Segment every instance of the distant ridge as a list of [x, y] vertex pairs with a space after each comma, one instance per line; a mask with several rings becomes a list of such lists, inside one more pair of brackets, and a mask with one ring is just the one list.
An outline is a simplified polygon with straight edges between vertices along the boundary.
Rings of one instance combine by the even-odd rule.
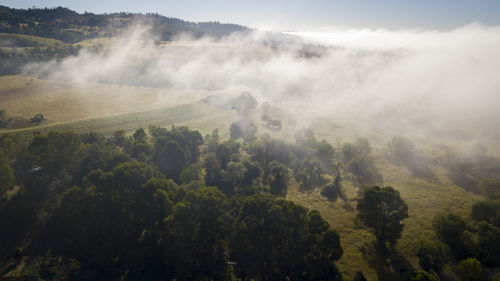
[[159, 40], [169, 41], [176, 35], [180, 33], [188, 33], [195, 37], [210, 36], [218, 38], [236, 32], [245, 32], [250, 30], [247, 27], [235, 24], [224, 24], [217, 22], [191, 22], [182, 20], [177, 18], [167, 17], [154, 13], [123, 13], [125, 12], [107, 14], [79, 13], [65, 7], [45, 8], [15, 9], [4, 6], [0, 6], [0, 33], [8, 33], [28, 35], [50, 38], [59, 40], [66, 43], [73, 43], [92, 38], [101, 37], [111, 37], [117, 35], [131, 25], [134, 21], [146, 22], [152, 26], [152, 32], [159, 36]]

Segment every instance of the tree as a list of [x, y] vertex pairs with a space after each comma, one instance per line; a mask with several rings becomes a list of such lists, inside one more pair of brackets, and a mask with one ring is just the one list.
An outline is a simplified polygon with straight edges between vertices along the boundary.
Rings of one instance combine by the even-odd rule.
[[125, 131], [123, 130], [118, 130], [113, 133], [113, 143], [120, 147], [127, 147], [129, 144], [130, 146], [130, 139], [125, 136]]
[[239, 139], [239, 138], [243, 137], [243, 132], [241, 128], [238, 124], [239, 123], [232, 123], [230, 127], [230, 134], [231, 138], [235, 139]]
[[40, 113], [38, 114], [37, 114], [32, 118], [30, 119], [30, 123], [34, 125], [39, 125], [44, 119], [44, 115]]
[[186, 152], [180, 144], [176, 141], [172, 140], [165, 136], [160, 136], [162, 137], [157, 138], [155, 145], [154, 161], [158, 168], [163, 174], [177, 182], [182, 171], [186, 167], [188, 163], [188, 157]]
[[318, 143], [317, 156], [325, 166], [325, 167], [329, 169], [333, 167], [332, 159], [333, 159], [335, 151], [334, 150], [333, 146], [325, 140], [322, 141]]
[[171, 275], [169, 279], [182, 280], [186, 278], [194, 280], [227, 280], [227, 241], [229, 234], [229, 221], [225, 209], [226, 199], [223, 193], [215, 187], [202, 187], [196, 190], [189, 191], [183, 201], [178, 203], [174, 206], [172, 214], [165, 219], [166, 225], [166, 236], [164, 240], [166, 244], [166, 255], [167, 269]]
[[256, 162], [246, 161], [244, 162], [245, 168], [246, 168], [244, 177], [242, 181], [242, 186], [248, 187], [257, 182], [260, 178], [261, 174], [261, 170], [258, 163]]
[[343, 196], [341, 188], [341, 181], [340, 172], [339, 170], [333, 182], [326, 185], [323, 188], [321, 195], [326, 197], [329, 201], [335, 202], [339, 196]]
[[274, 161], [269, 164], [269, 170], [270, 182], [269, 180], [270, 188], [270, 192], [276, 196], [285, 197], [287, 193], [288, 184], [289, 180], [289, 172], [287, 167], [281, 163], [276, 161]]
[[218, 133], [218, 129], [214, 129], [211, 135], [209, 134], [208, 133], [205, 137], [205, 142], [207, 146], [208, 151], [211, 152], [215, 152], [220, 141], [220, 138]]
[[401, 222], [404, 219], [408, 217], [408, 207], [407, 205], [400, 196], [399, 192], [391, 187], [384, 187], [374, 186], [364, 191], [362, 198], [358, 200], [357, 210], [358, 212], [357, 218], [368, 227], [371, 228], [378, 241], [383, 244], [388, 241], [391, 245], [394, 245], [400, 237], [404, 226]]
[[462, 258], [469, 256], [469, 250], [466, 244], [467, 233], [467, 225], [465, 221], [457, 215], [449, 212], [445, 213], [438, 214], [434, 217], [433, 222], [433, 227], [439, 239], [443, 242], [449, 246], [452, 251], [457, 257]]
[[478, 258], [481, 262], [488, 266], [500, 266], [500, 229], [486, 222], [481, 222], [478, 226], [478, 231], [477, 252], [479, 253]]
[[228, 162], [226, 169], [221, 172], [222, 183], [217, 186], [223, 191], [226, 196], [232, 196], [238, 186], [240, 186], [245, 174], [246, 167], [240, 162], [236, 162], [230, 161], [232, 162]]
[[329, 228], [328, 224], [316, 210], [309, 213], [305, 208], [292, 202], [277, 198], [268, 194], [255, 194], [244, 199], [241, 205], [237, 206], [237, 216], [235, 226], [235, 232], [231, 245], [231, 255], [236, 263], [236, 272], [242, 280], [252, 279], [261, 281], [270, 280], [341, 280], [341, 276], [333, 263], [343, 255], [338, 234]]
[[224, 143], [222, 143], [218, 145], [216, 151], [216, 156], [223, 169], [226, 169], [227, 165], [231, 158], [231, 153], [232, 155], [231, 149], [228, 144]]
[[296, 175], [296, 179], [301, 181], [300, 189], [305, 191], [309, 191], [326, 183], [322, 176], [324, 172], [320, 163], [320, 162], [315, 159], [308, 159], [302, 163], [302, 167]]
[[372, 159], [368, 157], [358, 157], [360, 156], [352, 158], [346, 165], [346, 170], [352, 174], [357, 182], [362, 185], [369, 185], [376, 184], [382, 182], [382, 177], [379, 173], [374, 164]]
[[133, 137], [137, 144], [138, 143], [146, 143], [147, 141], [147, 135], [143, 128], [139, 128], [134, 132]]
[[446, 261], [445, 249], [440, 242], [421, 241], [421, 242], [417, 250], [416, 256], [419, 258], [419, 264], [421, 268], [427, 271], [434, 270], [435, 272], [439, 272], [442, 266]]
[[59, 175], [61, 179], [66, 177], [60, 175], [71, 175], [79, 166], [83, 155], [81, 143], [79, 135], [69, 132], [65, 133], [57, 132], [50, 132], [47, 134], [40, 134], [35, 136], [28, 147], [28, 161], [31, 166], [37, 166], [42, 167], [44, 172], [48, 175], [53, 176]]
[[494, 225], [497, 227], [500, 227], [500, 200], [496, 199], [498, 200], [480, 201], [475, 203], [472, 207], [472, 213], [471, 215], [474, 220], [479, 221], [484, 221]]
[[205, 182], [207, 186], [218, 186], [221, 184], [222, 180], [222, 168], [220, 162], [215, 154], [209, 154], [205, 159], [205, 165], [204, 165], [206, 172], [205, 178]]
[[465, 281], [479, 281], [484, 280], [484, 272], [481, 264], [477, 259], [473, 258], [468, 258], [464, 260], [463, 260], [458, 264], [457, 269], [458, 275], [460, 276], [460, 280]]
[[201, 163], [198, 162], [196, 163], [191, 164], [184, 169], [183, 170], [180, 175], [180, 181], [182, 184], [186, 184], [192, 181], [196, 181], [200, 180], [201, 177], [202, 167]]
[[415, 147], [413, 143], [408, 139], [404, 137], [398, 136], [394, 136], [391, 141], [388, 145], [388, 151], [391, 157], [395, 162], [404, 164], [411, 160], [415, 155]]
[[137, 189], [144, 183], [148, 180], [153, 177], [153, 168], [145, 163], [137, 161], [132, 161], [117, 165], [113, 171], [113, 181], [117, 188], [122, 189]]
[[496, 179], [487, 179], [489, 180], [485, 180], [481, 183], [481, 187], [484, 192], [485, 192], [489, 199], [500, 199], [500, 181]]
[[389, 144], [388, 143], [387, 150], [390, 158], [397, 164], [402, 164], [414, 175], [421, 178], [434, 179], [435, 177], [431, 168], [429, 168], [424, 157], [420, 156], [417, 152], [413, 143], [408, 139], [404, 137], [398, 136], [394, 136]]

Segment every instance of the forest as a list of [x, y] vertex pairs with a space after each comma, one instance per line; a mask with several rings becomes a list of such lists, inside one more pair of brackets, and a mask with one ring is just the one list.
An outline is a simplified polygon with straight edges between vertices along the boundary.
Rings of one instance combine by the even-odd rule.
[[[0, 136], [0, 175], [2, 192], [0, 215], [3, 275], [23, 263], [22, 276], [31, 276], [45, 280], [283, 280], [344, 280], [334, 264], [343, 254], [340, 238], [318, 212], [284, 199], [291, 180], [300, 183], [301, 193], [317, 189], [331, 202], [343, 197], [341, 166], [346, 170], [342, 173], [367, 186], [359, 194], [356, 210], [359, 223], [371, 231], [375, 239], [372, 246], [380, 257], [398, 259], [394, 248], [404, 228], [402, 221], [408, 217], [408, 207], [395, 188], [377, 186], [380, 176], [370, 160], [370, 145], [367, 139], [345, 144], [338, 152], [327, 141], [318, 141], [311, 130], [297, 132], [295, 145], [264, 135], [238, 134], [234, 124], [231, 138], [222, 141], [217, 130], [205, 136], [186, 127], [137, 129], [130, 137], [120, 130], [108, 137], [91, 132], [81, 134], [56, 132], [35, 135], [27, 143], [14, 135]], [[439, 241], [423, 241], [416, 254], [421, 268], [403, 267], [400, 277], [406, 280], [438, 280], [447, 273], [441, 271], [444, 265], [457, 262], [456, 269], [462, 280], [484, 280], [500, 262], [500, 210], [499, 205], [500, 181], [490, 180], [480, 185], [491, 199], [473, 204], [471, 221], [449, 212], [436, 215], [433, 225]], [[407, 160], [401, 139], [393, 139], [393, 155]], [[366, 280], [360, 270], [352, 280]]]

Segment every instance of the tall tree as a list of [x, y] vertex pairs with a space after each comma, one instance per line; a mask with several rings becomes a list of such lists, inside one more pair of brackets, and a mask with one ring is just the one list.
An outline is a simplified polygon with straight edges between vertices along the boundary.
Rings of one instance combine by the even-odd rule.
[[274, 161], [269, 164], [269, 175], [270, 179], [269, 182], [270, 188], [270, 192], [276, 196], [285, 197], [287, 193], [288, 184], [290, 176], [289, 177], [289, 172], [287, 167], [281, 163], [276, 161]]
[[166, 235], [165, 239], [167, 268], [170, 279], [183, 280], [227, 280], [227, 241], [229, 234], [229, 219], [225, 211], [226, 198], [222, 192], [215, 187], [202, 187], [187, 193], [185, 199], [174, 206], [172, 214], [165, 219], [166, 227]]

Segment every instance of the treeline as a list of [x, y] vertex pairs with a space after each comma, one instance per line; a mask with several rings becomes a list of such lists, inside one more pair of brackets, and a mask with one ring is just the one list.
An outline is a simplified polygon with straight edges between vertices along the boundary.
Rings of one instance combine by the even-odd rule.
[[[21, 262], [26, 263], [22, 272], [17, 274], [48, 280], [106, 280], [113, 279], [136, 280], [251, 280], [342, 280], [334, 262], [343, 255], [338, 235], [318, 213], [278, 197], [286, 195], [289, 160], [318, 155], [318, 151], [312, 148], [292, 145], [267, 137], [241, 142], [232, 139], [221, 142], [216, 131], [203, 138], [199, 132], [183, 127], [162, 128], [150, 127], [148, 132], [140, 128], [130, 137], [120, 130], [108, 138], [94, 133], [79, 134], [54, 132], [34, 135], [33, 139], [25, 144], [13, 135], [0, 136], [0, 228], [0, 247], [2, 263], [7, 269], [4, 274]], [[307, 165], [299, 165], [300, 169], [308, 169]]]
[[72, 43], [91, 38], [100, 37], [111, 37], [116, 35], [135, 22], [139, 21], [150, 24], [153, 28], [153, 32], [157, 34], [161, 40], [170, 40], [174, 36], [180, 33], [189, 33], [196, 37], [206, 36], [219, 37], [235, 32], [241, 32], [249, 30], [246, 27], [234, 24], [222, 24], [218, 22], [210, 22], [196, 23], [185, 21], [175, 18], [166, 17], [156, 14], [115, 13], [109, 14], [78, 13], [67, 8], [60, 7], [50, 8], [13, 9], [5, 6], [0, 6], [0, 32], [7, 33], [13, 33], [37, 36], [56, 39], [68, 43]]

